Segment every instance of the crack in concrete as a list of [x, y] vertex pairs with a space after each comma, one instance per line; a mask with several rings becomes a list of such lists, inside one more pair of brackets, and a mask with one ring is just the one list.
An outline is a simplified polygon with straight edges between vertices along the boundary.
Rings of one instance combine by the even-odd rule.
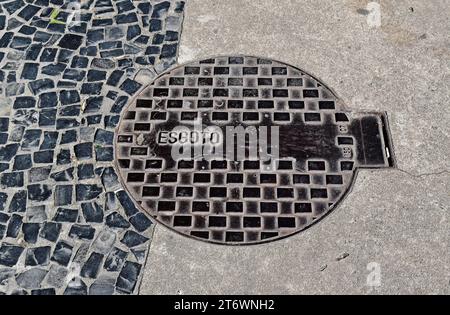
[[445, 174], [450, 174], [450, 170], [445, 170], [437, 172], [424, 173], [414, 174], [405, 170], [399, 168], [395, 169], [412, 177], [413, 177], [417, 178], [429, 176], [435, 176]]

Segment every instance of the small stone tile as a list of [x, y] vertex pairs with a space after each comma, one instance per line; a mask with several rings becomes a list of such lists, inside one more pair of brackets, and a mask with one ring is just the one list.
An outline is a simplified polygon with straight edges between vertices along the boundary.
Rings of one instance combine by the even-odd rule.
[[58, 185], [55, 187], [54, 196], [54, 205], [57, 206], [63, 206], [72, 204], [73, 186], [74, 185]]
[[28, 248], [26, 253], [25, 264], [27, 266], [32, 266], [45, 265], [49, 264], [51, 247], [49, 246], [44, 246], [42, 247]]
[[23, 221], [23, 217], [17, 214], [13, 214], [10, 219], [9, 223], [7, 227], [6, 235], [7, 237], [16, 238], [20, 232]]
[[122, 250], [118, 248], [114, 248], [108, 256], [105, 261], [104, 266], [105, 270], [113, 272], [121, 270], [122, 267], [127, 257], [127, 252]]
[[40, 268], [31, 268], [21, 273], [16, 276], [16, 281], [19, 286], [25, 289], [36, 289], [38, 288], [45, 277], [48, 271], [44, 269]]
[[127, 293], [129, 294], [133, 292], [136, 285], [138, 276], [140, 272], [142, 266], [140, 264], [129, 261], [127, 261], [121, 271], [117, 280], [116, 287], [116, 289], [122, 292]]
[[88, 201], [96, 198], [101, 194], [103, 190], [100, 186], [93, 184], [77, 184], [76, 187], [76, 200], [79, 201]]
[[148, 241], [148, 238], [135, 232], [131, 230], [126, 231], [126, 232], [121, 240], [121, 242], [130, 248], [143, 244]]
[[56, 262], [60, 264], [60, 265], [67, 266], [69, 262], [72, 255], [72, 251], [73, 247], [67, 243], [63, 241], [59, 241], [55, 246], [51, 260]]
[[24, 212], [26, 211], [27, 199], [27, 190], [22, 190], [15, 192], [10, 202], [8, 211], [12, 213], [17, 212]]
[[52, 189], [49, 185], [43, 184], [32, 184], [27, 186], [28, 196], [28, 200], [34, 201], [38, 201], [42, 202], [47, 200], [51, 197], [52, 193]]
[[96, 230], [88, 225], [85, 225], [73, 224], [69, 232], [69, 236], [75, 238], [88, 240], [92, 240], [94, 237], [95, 231]]
[[93, 252], [89, 257], [85, 264], [83, 266], [80, 274], [82, 277], [89, 278], [96, 278], [97, 275], [99, 271], [99, 269], [103, 260], [104, 255], [94, 252]]
[[85, 283], [78, 277], [76, 277], [71, 280], [64, 291], [63, 295], [87, 295], [87, 287]]
[[23, 247], [7, 244], [2, 244], [0, 247], [0, 265], [12, 267], [16, 264], [20, 256], [24, 250], [24, 248]]
[[31, 290], [31, 295], [56, 295], [56, 292], [54, 288], [46, 288], [44, 289], [39, 289]]
[[76, 222], [78, 218], [79, 212], [77, 209], [59, 208], [58, 208], [55, 215], [53, 219], [53, 221], [58, 222], [72, 222], [72, 223]]
[[104, 279], [103, 277], [103, 279], [99, 279], [95, 280], [89, 288], [89, 295], [110, 295], [114, 294], [115, 288], [114, 283], [115, 285], [115, 279], [109, 278]]
[[42, 228], [40, 233], [40, 237], [55, 243], [59, 236], [61, 229], [62, 225], [60, 223], [50, 222], [45, 222]]
[[37, 241], [40, 228], [40, 224], [36, 223], [23, 223], [22, 228], [22, 232], [24, 236], [24, 240], [28, 243], [31, 244], [35, 244]]
[[117, 212], [116, 212], [109, 214], [106, 218], [106, 223], [109, 227], [113, 228], [128, 229], [126, 228], [130, 227], [130, 223], [122, 216]]
[[103, 222], [103, 210], [101, 206], [97, 203], [95, 202], [91, 202], [93, 203], [82, 203], [81, 205], [83, 216], [86, 222], [94, 222], [99, 223]]

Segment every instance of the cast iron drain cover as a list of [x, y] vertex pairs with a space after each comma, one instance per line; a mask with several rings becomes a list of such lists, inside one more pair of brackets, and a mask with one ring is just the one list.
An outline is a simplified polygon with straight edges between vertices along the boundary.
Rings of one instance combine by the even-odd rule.
[[304, 229], [331, 211], [351, 187], [356, 169], [362, 167], [393, 167], [392, 151], [389, 146], [386, 118], [382, 113], [353, 114], [346, 110], [334, 94], [318, 80], [299, 69], [276, 61], [246, 56], [212, 58], [177, 67], [160, 76], [129, 104], [124, 113], [116, 134], [116, 160], [122, 182], [139, 206], [163, 224], [183, 234], [217, 243], [236, 244], [258, 243], [284, 237]]

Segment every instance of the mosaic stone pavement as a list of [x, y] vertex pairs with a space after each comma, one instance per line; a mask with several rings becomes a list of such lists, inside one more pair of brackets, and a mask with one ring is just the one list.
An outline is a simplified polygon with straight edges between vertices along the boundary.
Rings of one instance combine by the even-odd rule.
[[87, 0], [83, 2], [75, 23], [69, 23], [73, 12], [71, 3], [63, 0], [0, 0], [0, 79], [1, 83], [0, 119], [0, 294], [130, 294], [137, 293], [153, 229], [152, 223], [146, 215], [137, 210], [120, 185], [113, 166], [113, 131], [118, 122], [121, 111], [128, 101], [145, 83], [175, 62], [183, 15], [184, 1]]

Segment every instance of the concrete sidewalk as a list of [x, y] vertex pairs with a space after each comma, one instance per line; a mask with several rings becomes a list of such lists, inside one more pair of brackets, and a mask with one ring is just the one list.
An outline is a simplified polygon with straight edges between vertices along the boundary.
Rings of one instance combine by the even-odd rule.
[[[237, 247], [213, 245], [185, 238], [157, 224], [140, 290], [140, 294], [252, 294], [383, 293], [448, 294], [450, 275], [449, 235], [450, 185], [450, 135], [449, 52], [450, 2], [442, 0], [429, 3], [421, 1], [384, 1], [381, 6], [381, 27], [372, 27], [366, 0], [349, 0], [341, 2], [320, 0], [308, 1], [189, 0], [186, 8], [179, 58], [180, 63], [209, 56], [243, 54], [267, 57], [294, 65], [314, 75], [330, 86], [351, 110], [386, 111], [389, 118], [398, 169], [372, 172], [368, 170], [360, 171], [353, 190], [339, 208], [307, 231], [283, 240], [262, 245]], [[370, 286], [373, 273], [379, 266], [380, 286]]]

